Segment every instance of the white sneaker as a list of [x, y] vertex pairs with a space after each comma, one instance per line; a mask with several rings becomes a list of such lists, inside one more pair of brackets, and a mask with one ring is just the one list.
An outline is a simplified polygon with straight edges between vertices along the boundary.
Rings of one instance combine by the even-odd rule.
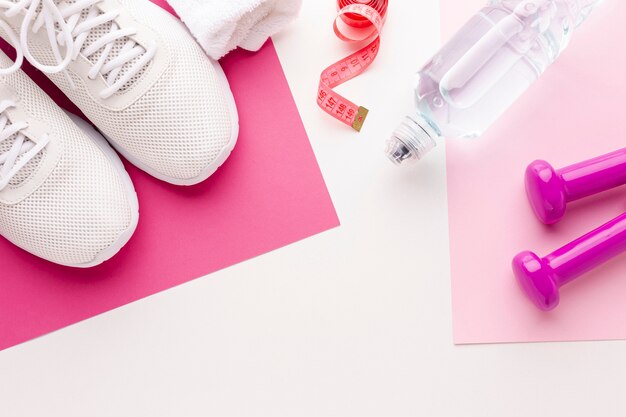
[[0, 16], [11, 26], [2, 35], [36, 67], [43, 71], [86, 115], [110, 141], [116, 149], [135, 165], [157, 178], [174, 184], [189, 185], [198, 183], [209, 177], [226, 159], [234, 147], [238, 134], [238, 120], [235, 104], [228, 83], [220, 66], [206, 56], [181, 22], [148, 0], [9, 0], [9, 6], [0, 6]]
[[[102, 263], [118, 252], [132, 236], [138, 222], [138, 202], [132, 183], [116, 153], [90, 125], [75, 116], [75, 123], [21, 70], [12, 74], [0, 76], [0, 235], [32, 254], [58, 264], [76, 267], [90, 267]], [[13, 62], [0, 51], [0, 66], [7, 69]]]

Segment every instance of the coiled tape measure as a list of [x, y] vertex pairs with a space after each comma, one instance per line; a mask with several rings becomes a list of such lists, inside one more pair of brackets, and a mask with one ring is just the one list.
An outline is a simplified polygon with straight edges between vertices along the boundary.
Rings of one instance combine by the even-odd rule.
[[340, 61], [333, 64], [324, 70], [321, 75], [317, 100], [319, 106], [326, 112], [343, 123], [360, 132], [369, 111], [365, 107], [357, 105], [333, 90], [336, 87], [363, 73], [372, 63], [378, 55], [380, 44], [380, 35], [385, 22], [388, 4], [388, 0], [338, 0], [338, 13], [334, 23], [334, 30], [337, 37], [346, 42], [360, 42], [373, 39], [368, 45]]

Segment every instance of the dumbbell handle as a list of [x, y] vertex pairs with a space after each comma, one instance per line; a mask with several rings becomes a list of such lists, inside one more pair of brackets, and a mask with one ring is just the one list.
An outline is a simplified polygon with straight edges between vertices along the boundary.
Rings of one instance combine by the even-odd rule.
[[611, 221], [561, 248], [544, 258], [544, 262], [553, 270], [559, 287], [573, 280], [586, 272], [591, 270], [621, 253], [626, 251], [626, 212]]
[[573, 201], [617, 187], [626, 183], [626, 149], [622, 149], [617, 151], [563, 168], [557, 172], [564, 182], [567, 201]]

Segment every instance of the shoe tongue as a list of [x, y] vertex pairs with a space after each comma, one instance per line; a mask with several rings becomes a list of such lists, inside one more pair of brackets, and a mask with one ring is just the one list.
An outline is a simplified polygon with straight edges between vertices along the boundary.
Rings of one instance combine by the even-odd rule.
[[[36, 170], [42, 158], [42, 153], [40, 152], [15, 174], [8, 184], [11, 186], [18, 186], [28, 179]], [[0, 155], [2, 155], [11, 149], [17, 139], [18, 133], [16, 133], [4, 141], [0, 143]], [[25, 155], [21, 155], [16, 162], [19, 162], [21, 158], [25, 157]], [[6, 127], [10, 126], [12, 122], [7, 122]], [[1, 168], [3, 164], [0, 164]]]

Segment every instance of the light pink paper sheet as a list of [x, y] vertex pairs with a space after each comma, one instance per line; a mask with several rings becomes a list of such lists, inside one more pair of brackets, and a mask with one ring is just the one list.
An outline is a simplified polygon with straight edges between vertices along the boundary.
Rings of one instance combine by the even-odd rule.
[[[542, 78], [486, 135], [476, 141], [451, 140], [447, 142], [449, 206], [453, 295], [454, 340], [459, 344], [470, 343], [593, 340], [626, 338], [626, 254], [614, 260], [562, 289], [561, 305], [551, 313], [539, 312], [518, 289], [509, 264], [515, 254], [524, 249], [533, 250], [542, 256], [626, 211], [626, 189], [622, 188], [570, 205], [564, 221], [554, 227], [544, 227], [534, 218], [525, 196], [523, 178], [526, 165], [535, 159], [545, 159], [560, 167], [626, 146], [626, 50], [623, 46], [626, 35], [626, 1], [607, 0], [575, 34], [570, 47]], [[443, 31], [445, 40], [484, 4], [484, 0], [441, 0]]]
[[[158, 181], [126, 164], [138, 192], [140, 207], [140, 222], [136, 235], [116, 258], [93, 270], [78, 270], [57, 266], [38, 259], [0, 238], [0, 350], [88, 318], [337, 226], [339, 222], [272, 43], [270, 41], [259, 53], [235, 52], [222, 61], [239, 109], [241, 130], [238, 144], [231, 157], [215, 175], [202, 185], [189, 188], [175, 187]], [[72, 107], [40, 73], [33, 75], [59, 103]]]

